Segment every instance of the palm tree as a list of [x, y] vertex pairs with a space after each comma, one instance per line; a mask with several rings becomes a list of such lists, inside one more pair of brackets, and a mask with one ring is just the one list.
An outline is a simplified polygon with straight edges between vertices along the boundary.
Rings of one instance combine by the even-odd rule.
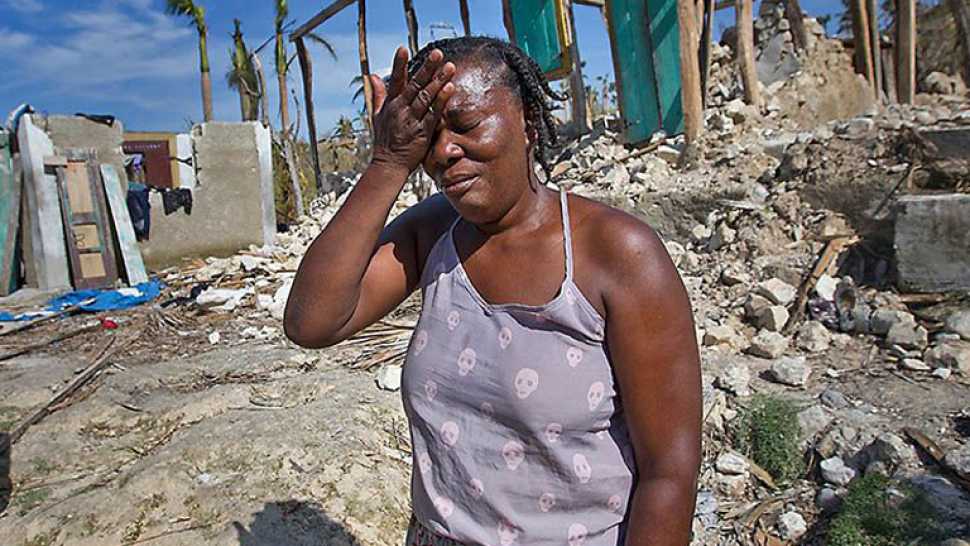
[[166, 0], [166, 10], [168, 14], [188, 17], [190, 25], [195, 27], [198, 34], [203, 106], [204, 122], [212, 122], [212, 96], [210, 68], [207, 50], [207, 27], [205, 23], [203, 7], [192, 0]]
[[234, 50], [230, 50], [231, 65], [226, 74], [227, 83], [230, 88], [238, 91], [240, 98], [241, 117], [243, 121], [250, 121], [258, 119], [260, 91], [252, 56], [245, 43], [238, 19], [234, 19], [235, 30], [232, 36], [234, 43]]
[[[293, 23], [293, 21], [287, 21], [288, 13], [287, 0], [275, 0], [275, 19], [274, 23], [275, 37], [275, 59], [279, 90], [282, 131], [286, 134], [289, 130], [289, 111], [287, 87], [287, 76], [289, 68], [296, 56], [288, 56], [284, 34]], [[308, 33], [304, 37], [323, 46], [335, 61], [337, 57], [335, 51], [330, 43], [315, 33]]]

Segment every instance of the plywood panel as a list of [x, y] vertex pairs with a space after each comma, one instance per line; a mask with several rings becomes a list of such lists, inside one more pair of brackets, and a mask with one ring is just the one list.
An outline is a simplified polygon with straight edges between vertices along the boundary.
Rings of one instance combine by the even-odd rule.
[[17, 235], [20, 218], [22, 177], [14, 171], [14, 163], [10, 153], [10, 139], [8, 134], [0, 131], [0, 296], [7, 295], [17, 288], [19, 266], [16, 259], [17, 247]]
[[658, 89], [658, 99], [662, 127], [667, 134], [671, 135], [683, 132], [683, 113], [681, 91], [680, 43], [677, 10], [677, 0], [653, 0], [646, 2], [652, 46], [653, 62]]
[[607, 11], [619, 103], [623, 124], [624, 141], [633, 144], [646, 142], [660, 127], [658, 92], [647, 17], [646, 4], [643, 0], [612, 0], [607, 3]]
[[148, 277], [136, 239], [117, 171], [111, 165], [102, 165], [100, 168], [108, 206], [118, 240], [123, 262], [126, 272], [129, 285], [136, 285], [148, 281]]
[[100, 239], [98, 231], [98, 226], [94, 224], [77, 225], [74, 228], [75, 241], [79, 250], [95, 250], [101, 248]]
[[87, 279], [105, 277], [107, 273], [105, 266], [104, 256], [99, 252], [93, 253], [84, 253], [79, 255], [79, 261], [81, 272], [81, 276]]

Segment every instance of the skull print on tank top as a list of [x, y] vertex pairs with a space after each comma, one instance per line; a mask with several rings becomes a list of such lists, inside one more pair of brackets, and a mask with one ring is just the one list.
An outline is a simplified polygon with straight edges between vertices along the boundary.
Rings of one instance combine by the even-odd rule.
[[566, 193], [560, 192], [567, 273], [556, 297], [545, 305], [490, 304], [476, 291], [460, 261], [454, 241], [455, 222], [430, 251], [422, 276], [423, 306], [403, 369], [402, 395], [413, 444], [412, 506], [415, 518], [431, 531], [466, 544], [497, 546], [615, 546], [623, 543], [625, 517], [636, 477], [632, 447], [604, 341], [604, 320], [573, 283], [573, 262]]

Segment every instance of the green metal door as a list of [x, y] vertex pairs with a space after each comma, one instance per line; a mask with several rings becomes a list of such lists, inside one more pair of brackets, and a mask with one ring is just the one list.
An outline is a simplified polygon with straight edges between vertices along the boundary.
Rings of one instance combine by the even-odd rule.
[[531, 57], [536, 61], [549, 79], [557, 79], [567, 76], [571, 68], [563, 9], [561, 0], [504, 0], [503, 5], [507, 20], [511, 25], [509, 32], [511, 39]]
[[656, 132], [662, 130], [669, 136], [683, 131], [683, 112], [681, 100], [679, 41], [677, 18], [677, 0], [606, 0], [618, 96], [625, 142], [635, 145], [645, 143]]

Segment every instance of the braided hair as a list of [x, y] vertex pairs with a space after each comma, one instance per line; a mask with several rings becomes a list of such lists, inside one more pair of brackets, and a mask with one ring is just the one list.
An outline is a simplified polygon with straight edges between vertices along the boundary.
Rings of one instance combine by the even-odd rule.
[[566, 97], [551, 88], [538, 63], [515, 44], [500, 39], [483, 36], [474, 36], [440, 40], [430, 42], [417, 53], [408, 65], [409, 78], [413, 77], [435, 48], [444, 53], [444, 60], [457, 64], [464, 60], [472, 60], [485, 63], [492, 67], [504, 67], [499, 81], [518, 95], [526, 112], [533, 121], [537, 136], [536, 158], [547, 176], [551, 178], [551, 169], [546, 154], [549, 148], [559, 143], [552, 114], [553, 107], [548, 98], [564, 102]]

